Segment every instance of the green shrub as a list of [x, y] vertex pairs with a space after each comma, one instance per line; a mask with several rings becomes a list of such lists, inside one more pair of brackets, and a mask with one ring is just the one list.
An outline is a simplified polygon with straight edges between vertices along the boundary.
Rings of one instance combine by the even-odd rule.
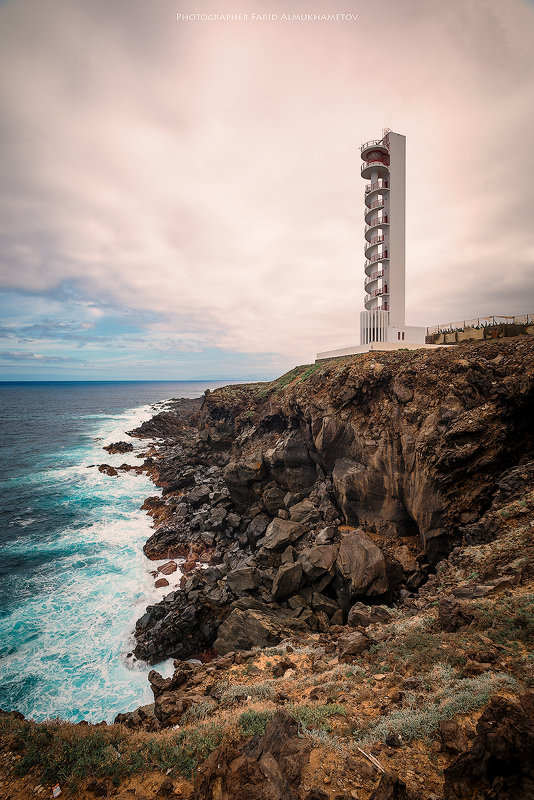
[[305, 728], [314, 727], [327, 731], [331, 731], [331, 725], [327, 720], [331, 717], [337, 715], [346, 716], [346, 710], [343, 705], [336, 703], [331, 704], [303, 705], [290, 704], [285, 709], [296, 718]]
[[471, 608], [475, 615], [474, 625], [478, 628], [483, 629], [491, 638], [502, 644], [519, 641], [529, 645], [534, 644], [534, 593], [510, 598], [501, 598], [497, 600], [481, 601], [472, 604]]
[[274, 716], [276, 712], [274, 710], [260, 711], [250, 710], [241, 714], [238, 721], [238, 727], [239, 731], [243, 737], [248, 738], [254, 736], [263, 734], [268, 723]]

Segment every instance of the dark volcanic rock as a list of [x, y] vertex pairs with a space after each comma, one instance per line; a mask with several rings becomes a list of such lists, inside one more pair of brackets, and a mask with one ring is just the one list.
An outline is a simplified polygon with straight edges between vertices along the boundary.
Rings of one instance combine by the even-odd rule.
[[367, 595], [371, 596], [384, 594], [389, 588], [385, 559], [383, 553], [363, 531], [357, 530], [346, 534], [341, 538], [337, 563], [339, 571], [345, 580], [349, 583], [352, 597]]
[[369, 800], [416, 800], [408, 790], [405, 783], [396, 774], [389, 772], [385, 772], [381, 778], [378, 786], [371, 795]]
[[298, 737], [298, 723], [284, 711], [279, 711], [267, 726], [265, 732], [261, 737], [253, 739], [240, 749], [225, 744], [216, 749], [197, 771], [191, 800], [241, 800], [297, 800], [301, 774], [308, 761], [312, 745], [311, 741]]
[[257, 571], [252, 567], [242, 567], [229, 572], [227, 580], [228, 586], [233, 593], [240, 593], [254, 590], [258, 584], [258, 578]]
[[303, 572], [301, 563], [287, 563], [280, 567], [274, 579], [272, 589], [272, 596], [277, 601], [285, 599], [297, 591], [301, 583]]
[[339, 552], [339, 544], [321, 545], [304, 549], [299, 556], [299, 561], [301, 562], [304, 572], [310, 579], [314, 580], [332, 571]]
[[[137, 627], [137, 656], [155, 661], [169, 655], [189, 656], [219, 641], [226, 652], [256, 643], [278, 641], [284, 630], [323, 629], [343, 621], [355, 602], [397, 600], [400, 589], [416, 590], [439, 559], [464, 537], [492, 536], [499, 527], [497, 512], [488, 534], [475, 531], [481, 513], [490, 508], [494, 493], [510, 496], [521, 491], [526, 479], [512, 470], [532, 459], [534, 448], [530, 421], [534, 395], [534, 342], [527, 338], [460, 346], [444, 350], [365, 354], [321, 365], [311, 375], [302, 370], [273, 384], [230, 386], [209, 393], [192, 408], [181, 400], [140, 430], [163, 439], [144, 464], [162, 490], [164, 505], [153, 509], [157, 529], [144, 547], [148, 558], [184, 558], [182, 591], [149, 608]], [[260, 599], [265, 607], [235, 606], [234, 599]], [[351, 624], [368, 624], [362, 609], [352, 612]], [[199, 562], [218, 568], [219, 574], [197, 571]], [[497, 591], [489, 582], [484, 591]], [[455, 614], [455, 624], [465, 621]]]
[[463, 604], [449, 597], [440, 599], [438, 611], [438, 618], [441, 629], [446, 632], [453, 632], [470, 623], [474, 616], [465, 608]]
[[306, 629], [306, 624], [299, 620], [293, 611], [252, 601], [253, 608], [234, 608], [218, 628], [218, 636], [214, 643], [215, 650], [222, 655], [235, 650], [248, 650], [254, 647], [263, 647], [272, 646], [298, 630]]
[[364, 634], [355, 631], [341, 635], [338, 640], [338, 651], [340, 660], [351, 660], [351, 657], [355, 656], [369, 649], [371, 642]]
[[387, 623], [391, 617], [391, 613], [381, 606], [368, 606], [360, 602], [356, 602], [351, 608], [348, 614], [347, 621], [347, 625], [355, 627], [366, 627], [375, 623]]
[[105, 464], [102, 464], [98, 466], [98, 471], [111, 477], [114, 477], [118, 475], [118, 473], [117, 469], [109, 465]]
[[121, 441], [103, 447], [103, 449], [112, 454], [120, 454], [127, 453], [133, 451], [133, 444], [129, 442]]
[[479, 719], [476, 730], [477, 735], [470, 750], [459, 756], [445, 772], [444, 794], [445, 800], [524, 800], [529, 800], [534, 797], [534, 692], [522, 695], [521, 702], [506, 698], [497, 698], [492, 701]]
[[265, 538], [263, 539], [262, 546], [265, 550], [280, 551], [284, 549], [302, 536], [307, 531], [301, 524], [287, 520], [276, 518], [271, 522], [266, 531]]

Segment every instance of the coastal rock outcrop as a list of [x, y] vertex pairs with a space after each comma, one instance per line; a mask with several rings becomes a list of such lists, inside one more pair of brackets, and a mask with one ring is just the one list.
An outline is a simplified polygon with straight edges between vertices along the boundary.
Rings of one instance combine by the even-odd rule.
[[419, 588], [440, 559], [464, 539], [491, 536], [489, 518], [483, 534], [475, 527], [507, 481], [503, 477], [534, 453], [530, 416], [534, 403], [534, 345], [524, 337], [497, 342], [466, 344], [442, 350], [372, 353], [295, 370], [272, 384], [230, 386], [207, 393], [201, 402], [179, 401], [138, 429], [139, 436], [157, 435], [161, 442], [144, 464], [163, 492], [164, 507], [153, 511], [157, 527], [144, 548], [148, 558], [183, 558], [181, 588], [149, 608], [136, 626], [136, 656], [154, 663], [170, 656], [185, 658], [213, 646], [221, 652], [274, 642], [293, 629], [323, 630], [344, 621], [356, 603], [387, 604]]
[[297, 800], [301, 773], [312, 749], [311, 741], [299, 737], [298, 722], [284, 711], [279, 711], [266, 728], [262, 736], [252, 740], [240, 749], [225, 744], [218, 747], [202, 765], [196, 776], [191, 800], [229, 800], [242, 797], [248, 800]]
[[534, 797], [534, 693], [530, 692], [521, 696], [519, 700], [507, 698], [495, 698], [481, 716], [476, 729], [477, 735], [470, 750], [460, 755], [445, 771], [444, 794], [445, 800], [482, 800], [490, 797], [494, 800], [519, 800]]

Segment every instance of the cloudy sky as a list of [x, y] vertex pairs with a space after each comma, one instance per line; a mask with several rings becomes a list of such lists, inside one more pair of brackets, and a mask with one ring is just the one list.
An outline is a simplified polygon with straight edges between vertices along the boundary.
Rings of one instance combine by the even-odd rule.
[[[407, 135], [407, 323], [428, 325], [487, 314], [534, 312], [533, 138], [534, 94], [534, 3], [523, 0], [313, 0], [306, 2], [219, 0], [0, 0], [0, 262], [1, 278], [0, 379], [107, 379], [269, 378], [296, 364], [312, 362], [316, 351], [358, 343], [359, 312], [363, 302], [363, 182], [360, 176], [359, 143], [380, 136], [384, 126]], [[323, 22], [252, 19], [252, 14], [336, 13], [357, 17]], [[245, 21], [177, 21], [177, 14], [249, 14]]]

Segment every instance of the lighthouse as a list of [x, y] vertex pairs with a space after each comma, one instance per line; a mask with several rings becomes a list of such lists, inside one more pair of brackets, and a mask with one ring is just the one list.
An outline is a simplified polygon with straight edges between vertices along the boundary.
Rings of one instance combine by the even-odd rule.
[[363, 262], [364, 309], [360, 314], [360, 345], [317, 354], [318, 359], [336, 357], [374, 350], [412, 349], [428, 347], [425, 343], [426, 328], [405, 325], [405, 293], [406, 249], [405, 234], [406, 212], [406, 137], [385, 128], [381, 138], [368, 141], [360, 147], [362, 161], [361, 176], [366, 181], [364, 189], [364, 225]]

